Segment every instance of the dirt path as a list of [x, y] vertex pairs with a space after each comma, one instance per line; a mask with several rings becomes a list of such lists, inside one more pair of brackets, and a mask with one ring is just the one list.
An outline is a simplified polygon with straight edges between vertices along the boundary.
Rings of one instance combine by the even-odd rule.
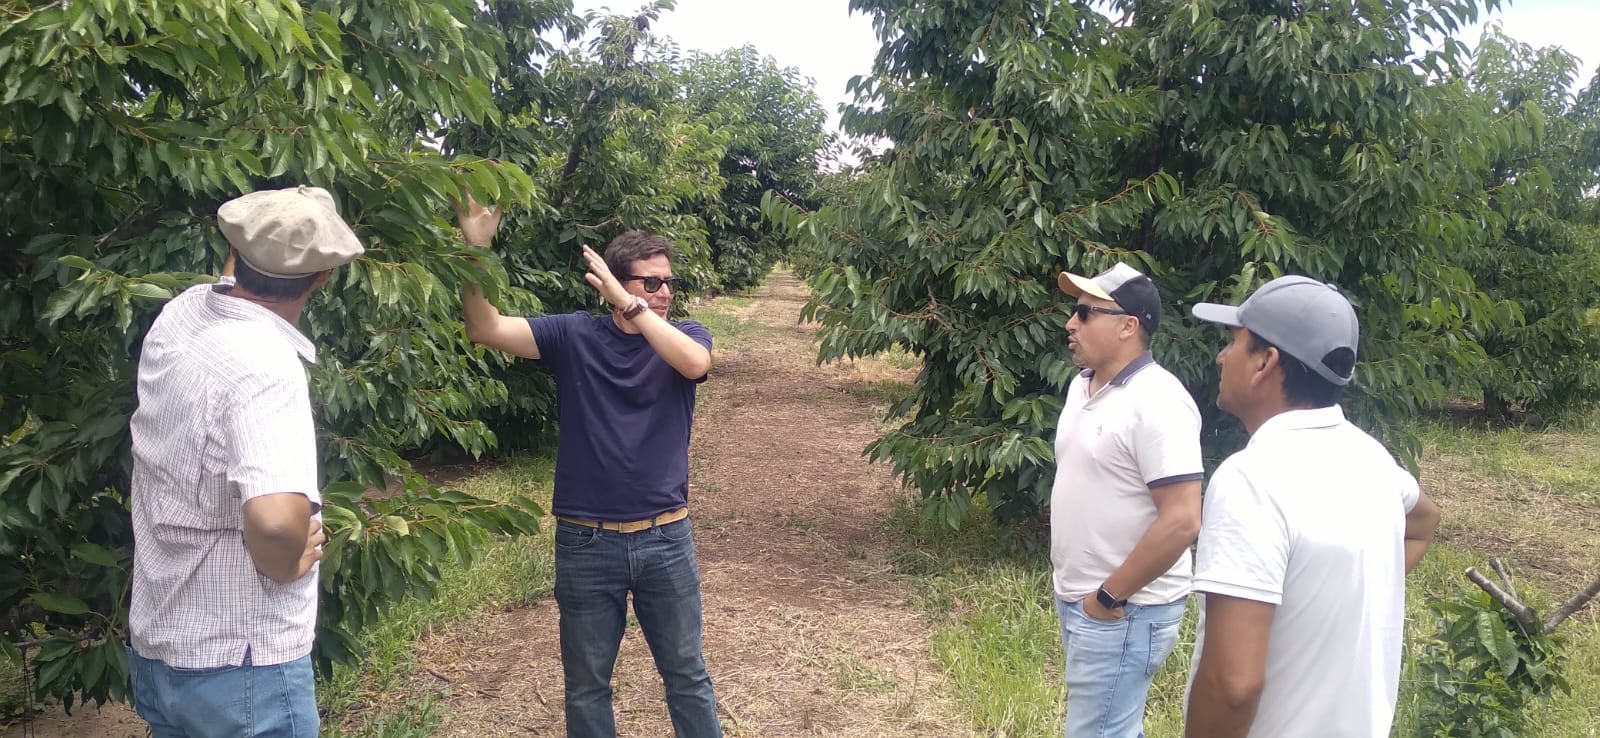
[[[959, 736], [971, 733], [943, 689], [944, 675], [927, 655], [928, 629], [907, 587], [893, 576], [888, 558], [896, 545], [883, 527], [897, 492], [886, 469], [869, 465], [859, 453], [878, 431], [877, 383], [887, 380], [910, 381], [910, 373], [874, 361], [820, 368], [813, 364], [812, 327], [798, 323], [805, 289], [790, 273], [776, 273], [753, 299], [725, 302], [720, 308], [738, 316], [739, 329], [720, 337], [713, 380], [703, 386], [691, 453], [691, 501], [703, 579], [706, 653], [729, 736]], [[528, 608], [491, 612], [419, 643], [413, 695], [448, 694], [436, 703], [444, 736], [564, 735], [555, 605], [547, 600]], [[630, 623], [615, 676], [619, 736], [671, 736], [660, 682], [637, 626]], [[145, 726], [124, 706], [67, 718], [55, 713], [39, 717], [25, 730], [34, 735], [143, 736]]]
[[[868, 465], [859, 453], [879, 428], [871, 388], [884, 379], [910, 380], [908, 373], [874, 363], [818, 368], [813, 363], [812, 328], [798, 324], [805, 289], [791, 274], [777, 272], [751, 302], [728, 309], [741, 319], [740, 330], [720, 339], [713, 379], [703, 386], [693, 441], [691, 502], [703, 579], [706, 654], [730, 736], [951, 736], [964, 734], [942, 687], [943, 674], [927, 655], [928, 629], [906, 586], [893, 576], [887, 557], [894, 546], [883, 527], [896, 493], [886, 469]], [[530, 608], [490, 614], [469, 637], [421, 644], [427, 669], [448, 680], [454, 694], [442, 704], [444, 736], [563, 735], [555, 604], [547, 601]], [[659, 679], [638, 629], [630, 626], [615, 675], [620, 736], [671, 736]]]

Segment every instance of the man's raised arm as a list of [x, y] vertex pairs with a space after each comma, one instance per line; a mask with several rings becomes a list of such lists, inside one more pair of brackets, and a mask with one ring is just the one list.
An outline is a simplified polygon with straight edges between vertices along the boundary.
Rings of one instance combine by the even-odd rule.
[[[484, 296], [479, 286], [469, 284], [463, 288], [462, 299], [467, 337], [473, 342], [528, 359], [540, 359], [539, 349], [527, 319], [502, 315]], [[487, 249], [496, 233], [502, 213], [498, 206], [492, 209], [479, 204], [468, 194], [465, 204], [457, 206], [457, 219], [467, 245]]]

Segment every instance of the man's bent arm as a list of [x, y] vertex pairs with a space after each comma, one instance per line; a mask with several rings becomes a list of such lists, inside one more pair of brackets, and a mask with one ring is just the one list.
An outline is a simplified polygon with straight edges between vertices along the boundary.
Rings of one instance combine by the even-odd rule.
[[712, 366], [711, 352], [668, 321], [651, 310], [643, 310], [631, 320], [633, 324], [647, 340], [660, 357], [686, 379], [698, 380], [708, 375]]
[[528, 359], [540, 359], [540, 353], [530, 325], [525, 318], [504, 316], [486, 299], [478, 285], [468, 285], [461, 291], [467, 337], [473, 342]]
[[1200, 529], [1202, 504], [1201, 481], [1193, 480], [1173, 483], [1149, 490], [1157, 508], [1157, 517], [1124, 562], [1102, 585], [1117, 598], [1125, 599], [1141, 590], [1170, 569], [1195, 540]]
[[279, 584], [286, 584], [298, 579], [307, 572], [302, 566], [311, 536], [310, 521], [315, 509], [312, 502], [301, 493], [275, 493], [252, 498], [243, 503], [242, 528], [246, 548], [257, 570]]
[[1272, 623], [1276, 608], [1273, 604], [1212, 593], [1205, 593], [1206, 611], [1204, 639], [1187, 705], [1185, 738], [1247, 738], [1266, 682], [1266, 666]]
[[1408, 574], [1417, 566], [1429, 547], [1434, 536], [1441, 517], [1440, 511], [1434, 502], [1424, 493], [1419, 492], [1418, 500], [1413, 508], [1406, 516], [1405, 539], [1405, 569]]

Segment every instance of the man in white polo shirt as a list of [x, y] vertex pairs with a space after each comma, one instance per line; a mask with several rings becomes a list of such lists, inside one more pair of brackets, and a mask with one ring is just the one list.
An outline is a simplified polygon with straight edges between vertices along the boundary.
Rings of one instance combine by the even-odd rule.
[[1188, 550], [1200, 525], [1202, 464], [1199, 440], [1201, 421], [1194, 401], [1178, 379], [1155, 362], [1148, 348], [1161, 317], [1161, 300], [1153, 281], [1125, 263], [1090, 279], [1064, 272], [1059, 278], [1060, 289], [1078, 299], [1066, 327], [1074, 362], [1083, 369], [1068, 388], [1055, 442], [1057, 469], [1051, 497], [1051, 548], [1054, 592], [1062, 631], [1067, 704], [1064, 734], [1069, 738], [1134, 738], [1141, 737], [1146, 698], [1152, 679], [1175, 645], [1190, 588], [1191, 564]]
[[144, 340], [137, 370], [138, 408], [131, 420], [133, 462], [131, 507], [134, 536], [129, 660], [135, 708], [157, 738], [291, 738], [317, 735], [319, 722], [310, 654], [315, 633], [322, 534], [315, 434], [304, 363], [315, 361], [316, 349], [296, 327], [307, 300], [335, 269], [364, 253], [358, 239], [338, 214], [332, 195], [317, 187], [252, 192], [220, 206], [217, 224], [232, 247], [233, 277], [190, 288], [166, 304]]
[[1221, 371], [1218, 407], [1237, 417], [1251, 435], [1248, 446], [1222, 463], [1209, 484], [1196, 554], [1195, 587], [1204, 601], [1186, 713], [1189, 738], [1387, 738], [1396, 706], [1404, 623], [1404, 577], [1426, 552], [1440, 515], [1414, 479], [1380, 443], [1346, 420], [1337, 402], [1353, 376], [1359, 332], [1355, 311], [1335, 287], [1304, 277], [1287, 275], [1265, 284], [1240, 306], [1195, 305], [1194, 317], [1231, 327], [1232, 340], [1216, 357]]

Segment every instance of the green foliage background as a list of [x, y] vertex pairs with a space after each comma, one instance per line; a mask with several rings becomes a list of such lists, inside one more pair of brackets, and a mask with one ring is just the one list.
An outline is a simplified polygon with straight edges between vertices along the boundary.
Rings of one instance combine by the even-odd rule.
[[926, 497], [928, 515], [953, 525], [981, 498], [1005, 521], [1034, 518], [1047, 500], [1054, 475], [1051, 442], [1064, 388], [1073, 374], [1063, 335], [1069, 301], [1053, 285], [1062, 269], [1090, 275], [1124, 260], [1151, 274], [1168, 300], [1154, 353], [1189, 386], [1206, 415], [1205, 449], [1213, 460], [1243, 443], [1238, 425], [1214, 408], [1215, 355], [1224, 337], [1188, 318], [1187, 307], [1202, 299], [1236, 304], [1257, 285], [1288, 272], [1337, 283], [1356, 305], [1362, 324], [1361, 364], [1346, 409], [1409, 460], [1419, 446], [1403, 429], [1406, 419], [1453, 396], [1489, 396], [1522, 409], [1583, 408], [1596, 400], [1594, 328], [1586, 318], [1596, 269], [1594, 83], [1574, 98], [1565, 89], [1577, 72], [1570, 55], [1512, 47], [1494, 36], [1475, 60], [1451, 37], [1498, 1], [1454, 0], [1116, 0], [1100, 3], [1029, 0], [854, 0], [850, 7], [871, 14], [884, 44], [871, 74], [854, 79], [858, 104], [843, 116], [848, 132], [887, 141], [886, 153], [868, 158], [848, 197], [813, 210], [772, 199], [765, 212], [799, 237], [816, 293], [807, 313], [821, 322], [821, 360], [868, 355], [898, 347], [924, 358], [914, 394], [892, 411], [900, 422], [868, 449]]
[[[310, 183], [329, 189], [368, 250], [312, 299], [301, 326], [320, 350], [310, 374], [325, 487], [324, 601], [316, 654], [320, 669], [355, 659], [353, 636], [400, 598], [431, 595], [443, 568], [468, 564], [488, 536], [536, 532], [542, 510], [526, 497], [494, 502], [432, 487], [411, 466], [419, 455], [482, 457], [538, 444], [550, 438], [553, 396], [547, 376], [467, 343], [460, 326], [459, 289], [475, 283], [513, 315], [587, 309], [597, 305], [579, 270], [578, 250], [634, 227], [659, 232], [680, 246], [680, 270], [695, 291], [747, 287], [759, 281], [783, 247], [756, 213], [764, 187], [804, 193], [814, 175], [823, 115], [806, 82], [748, 49], [686, 59], [649, 29], [671, 1], [655, 2], [629, 18], [575, 16], [570, 0], [307, 0], [10, 2], [0, 3], [0, 559], [0, 649], [17, 660], [16, 642], [34, 645], [38, 694], [97, 702], [126, 697], [125, 641], [129, 554], [127, 426], [139, 345], [165, 299], [218, 273], [228, 249], [213, 224], [217, 205], [247, 190]], [[511, 209], [494, 252], [466, 247], [453, 227], [451, 203], [468, 193]], [[749, 86], [748, 97], [711, 99], [729, 83]]]

